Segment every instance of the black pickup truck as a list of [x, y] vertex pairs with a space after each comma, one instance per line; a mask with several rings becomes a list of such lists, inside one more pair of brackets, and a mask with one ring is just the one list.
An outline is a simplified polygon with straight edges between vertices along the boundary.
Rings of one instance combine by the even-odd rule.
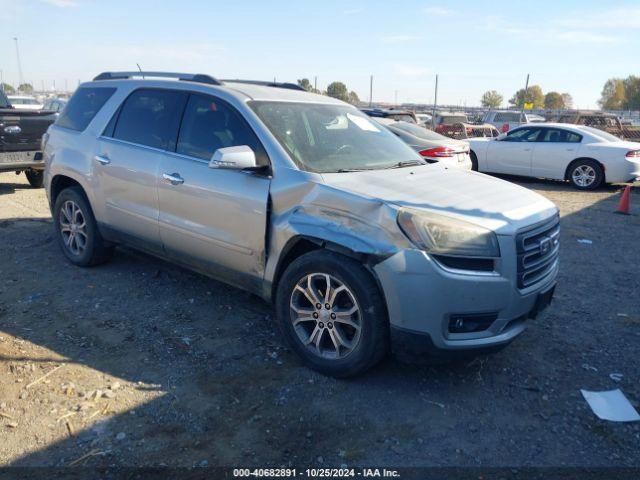
[[43, 183], [43, 173], [44, 165], [41, 150], [41, 138], [51, 123], [56, 120], [55, 112], [43, 110], [36, 111], [22, 110], [13, 108], [3, 91], [0, 89], [0, 172], [14, 171], [18, 174], [24, 171], [31, 186], [39, 188]]

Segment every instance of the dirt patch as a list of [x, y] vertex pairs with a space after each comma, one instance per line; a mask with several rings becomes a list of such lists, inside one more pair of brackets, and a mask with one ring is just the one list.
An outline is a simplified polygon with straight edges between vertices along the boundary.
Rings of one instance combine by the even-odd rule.
[[[640, 425], [599, 422], [582, 399], [579, 388], [598, 390], [620, 388], [639, 408], [640, 384], [637, 356], [640, 333], [640, 281], [635, 253], [640, 231], [640, 196], [636, 185], [632, 198], [633, 217], [614, 215], [619, 186], [593, 192], [578, 192], [561, 183], [516, 180], [553, 200], [562, 210], [561, 271], [555, 302], [516, 342], [498, 354], [457, 363], [433, 366], [412, 366], [388, 360], [362, 378], [346, 381], [331, 380], [305, 369], [285, 346], [272, 322], [272, 307], [253, 296], [159, 260], [121, 248], [109, 264], [84, 270], [67, 263], [53, 239], [44, 190], [30, 189], [22, 176], [0, 174], [0, 447], [0, 465], [205, 465], [389, 465], [404, 466], [493, 465], [524, 466], [531, 465], [638, 466]], [[613, 372], [624, 374], [620, 383], [608, 377]]]

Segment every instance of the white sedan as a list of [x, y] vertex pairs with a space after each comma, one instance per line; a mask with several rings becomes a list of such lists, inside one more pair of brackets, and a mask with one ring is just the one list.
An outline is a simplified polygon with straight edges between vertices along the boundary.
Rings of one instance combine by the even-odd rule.
[[498, 173], [563, 180], [569, 180], [576, 188], [586, 190], [594, 189], [604, 183], [628, 182], [640, 177], [640, 143], [625, 141], [603, 131], [591, 127], [559, 123], [524, 124], [496, 138], [485, 138], [469, 139], [473, 169], [482, 172]]

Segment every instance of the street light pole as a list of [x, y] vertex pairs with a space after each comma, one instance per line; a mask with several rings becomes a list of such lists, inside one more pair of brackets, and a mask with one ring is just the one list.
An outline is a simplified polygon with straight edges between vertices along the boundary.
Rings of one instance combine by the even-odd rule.
[[14, 43], [15, 41], [15, 45], [17, 60], [18, 69], [19, 77], [19, 86], [23, 84], [23, 77], [21, 63], [20, 54], [19, 52], [18, 39], [17, 37], [13, 37]]
[[520, 123], [523, 123], [524, 112], [524, 108], [526, 101], [527, 103], [527, 98], [529, 79], [529, 74], [527, 74], [527, 75], [524, 94], [522, 106], [521, 108]]
[[435, 79], [435, 84], [434, 101], [432, 113], [432, 129], [436, 130], [435, 129], [435, 119], [437, 102], [438, 92], [438, 74], [436, 74]]

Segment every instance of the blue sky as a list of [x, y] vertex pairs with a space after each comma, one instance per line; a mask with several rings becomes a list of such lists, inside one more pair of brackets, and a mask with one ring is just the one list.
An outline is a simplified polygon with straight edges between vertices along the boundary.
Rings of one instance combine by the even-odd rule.
[[369, 75], [374, 74], [374, 101], [393, 101], [397, 90], [398, 102], [432, 102], [435, 73], [440, 73], [440, 103], [476, 105], [483, 91], [497, 89], [507, 99], [524, 84], [526, 73], [531, 73], [531, 84], [540, 84], [545, 91], [569, 92], [580, 108], [595, 107], [604, 83], [608, 77], [640, 74], [640, 2], [571, 0], [503, 1], [381, 1], [367, 0], [279, 1], [224, 1], [14, 0], [0, 0], [0, 67], [5, 81], [14, 84], [19, 80], [13, 37], [18, 36], [24, 79], [37, 85], [64, 87], [65, 78], [70, 87], [105, 70], [133, 70], [137, 61], [146, 70], [195, 71], [221, 77], [290, 80], [318, 75], [318, 86], [324, 88], [333, 80], [343, 81], [363, 99], [369, 98]]

